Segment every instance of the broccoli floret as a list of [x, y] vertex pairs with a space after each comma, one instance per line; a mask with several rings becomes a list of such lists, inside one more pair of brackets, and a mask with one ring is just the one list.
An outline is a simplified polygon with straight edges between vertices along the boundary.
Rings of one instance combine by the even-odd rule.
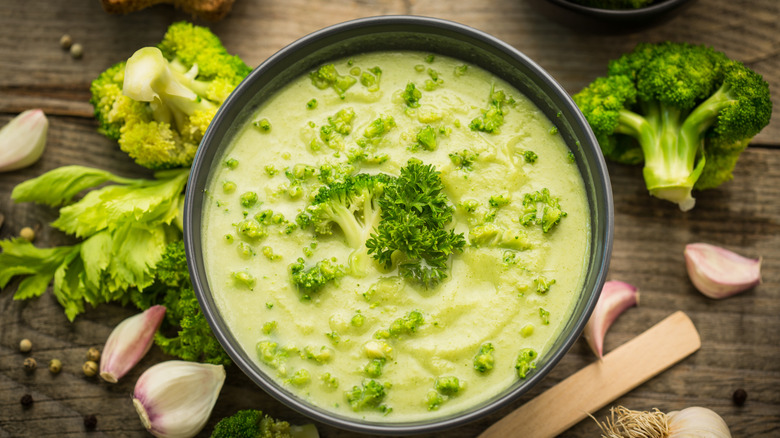
[[377, 378], [381, 376], [383, 371], [383, 367], [386, 363], [386, 359], [382, 358], [371, 359], [364, 367], [363, 370], [367, 376], [373, 378]]
[[292, 426], [287, 422], [274, 419], [258, 410], [241, 410], [232, 416], [221, 419], [215, 426], [212, 433], [211, 438], [317, 438], [319, 435], [315, 426], [310, 424], [303, 426]]
[[444, 403], [445, 400], [443, 396], [434, 390], [430, 390], [426, 396], [426, 404], [429, 411], [438, 410], [440, 406]]
[[153, 284], [142, 291], [132, 290], [131, 300], [139, 309], [144, 310], [156, 304], [163, 304], [167, 309], [164, 322], [159, 332], [155, 334], [155, 342], [165, 353], [185, 360], [227, 365], [231, 364], [231, 359], [223, 349], [212, 332], [207, 320], [202, 312], [190, 280], [183, 241], [179, 240], [168, 245], [161, 259], [156, 265], [153, 271], [155, 279]]
[[431, 125], [426, 125], [417, 132], [416, 137], [416, 142], [415, 149], [419, 147], [427, 151], [434, 151], [437, 146], [436, 135], [436, 131]]
[[488, 342], [481, 345], [479, 350], [475, 356], [473, 361], [474, 369], [481, 373], [485, 373], [493, 369], [494, 365], [494, 355], [493, 357], [494, 348], [492, 344]]
[[458, 234], [445, 228], [452, 220], [453, 207], [449, 203], [446, 195], [442, 192], [443, 186], [439, 173], [432, 165], [425, 165], [416, 160], [410, 160], [405, 167], [401, 169], [399, 177], [385, 187], [384, 195], [378, 199], [381, 210], [381, 221], [376, 231], [366, 243], [369, 253], [387, 268], [392, 267], [394, 254], [403, 254], [403, 259], [398, 265], [401, 276], [417, 281], [426, 287], [433, 287], [447, 277], [446, 269], [449, 257], [454, 253], [462, 251], [465, 245], [465, 239], [462, 233]]
[[437, 377], [434, 384], [435, 388], [440, 394], [448, 396], [453, 396], [459, 393], [463, 389], [463, 385], [462, 385], [457, 377], [453, 376], [443, 376], [441, 377]]
[[536, 368], [536, 363], [533, 361], [537, 358], [538, 354], [536, 351], [530, 348], [523, 348], [519, 353], [516, 362], [515, 367], [517, 371], [518, 376], [522, 379], [526, 378], [528, 372]]
[[349, 391], [345, 393], [346, 398], [351, 408], [356, 412], [364, 410], [376, 410], [385, 413], [389, 413], [392, 409], [382, 403], [387, 393], [385, 385], [371, 379], [366, 381], [362, 382], [361, 386], [355, 386]]
[[333, 88], [337, 93], [341, 99], [345, 99], [345, 94], [348, 89], [358, 81], [356, 79], [348, 75], [342, 75], [338, 73], [334, 64], [327, 64], [312, 72], [309, 75], [313, 85], [320, 89]]
[[473, 170], [473, 164], [478, 159], [479, 153], [466, 149], [462, 151], [449, 154], [450, 159], [453, 164], [458, 168], [464, 170], [469, 171]]
[[529, 193], [524, 195], [523, 204], [523, 212], [520, 219], [520, 223], [527, 226], [532, 224], [536, 224], [541, 226], [544, 233], [547, 233], [565, 217], [567, 213], [563, 211], [558, 199], [552, 196], [546, 187], [540, 191]]
[[374, 229], [379, 225], [381, 219], [379, 201], [386, 188], [393, 178], [383, 174], [372, 175], [364, 174], [360, 174], [353, 176], [348, 176], [341, 182], [334, 183], [319, 189], [307, 210], [311, 216], [311, 221], [318, 234], [331, 234], [334, 225], [343, 232], [347, 245], [354, 250], [349, 258], [349, 270], [352, 275], [361, 276], [365, 274], [368, 267], [369, 259], [366, 252], [366, 242]]
[[402, 318], [398, 318], [392, 322], [388, 330], [388, 334], [393, 337], [398, 337], [402, 335], [408, 335], [416, 332], [419, 327], [425, 323], [423, 314], [418, 310], [413, 310], [403, 317]]
[[310, 295], [320, 290], [327, 284], [335, 280], [344, 275], [344, 267], [337, 263], [335, 259], [323, 259], [308, 269], [305, 268], [304, 258], [299, 258], [296, 262], [291, 264], [289, 268], [293, 284], [304, 294], [304, 298], [310, 298]]
[[419, 100], [422, 96], [421, 92], [417, 89], [414, 83], [408, 82], [403, 92], [401, 93], [401, 97], [406, 104], [410, 108], [416, 108], [420, 106]]
[[139, 49], [129, 60], [114, 65], [98, 76], [91, 84], [91, 102], [100, 125], [99, 131], [110, 138], [118, 141], [120, 148], [131, 156], [140, 165], [154, 169], [185, 167], [191, 164], [200, 141], [217, 109], [237, 85], [251, 70], [244, 62], [228, 53], [219, 40], [209, 29], [184, 22], [171, 24], [159, 46]]
[[610, 63], [607, 77], [598, 78], [574, 97], [594, 131], [605, 156], [615, 161], [632, 164], [644, 161], [644, 180], [651, 195], [676, 203], [685, 212], [696, 204], [690, 191], [715, 187], [732, 178], [732, 171], [738, 157], [752, 138], [770, 122], [772, 106], [768, 84], [761, 76], [739, 62], [731, 60], [724, 54], [707, 47], [682, 43], [665, 42], [656, 44], [639, 44], [633, 51]]
[[502, 124], [503, 126], [504, 120], [505, 106], [515, 104], [515, 100], [507, 96], [505, 92], [500, 90], [496, 92], [492, 87], [489, 98], [490, 100], [488, 108], [482, 112], [482, 116], [472, 120], [469, 126], [473, 131], [481, 131], [487, 133], [498, 133]]

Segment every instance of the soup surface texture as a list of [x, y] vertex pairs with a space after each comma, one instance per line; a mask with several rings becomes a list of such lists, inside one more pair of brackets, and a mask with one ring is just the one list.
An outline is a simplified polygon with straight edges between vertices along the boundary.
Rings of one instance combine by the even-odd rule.
[[[389, 422], [413, 421], [456, 412], [492, 397], [529, 375], [560, 333], [581, 291], [590, 236], [589, 212], [581, 176], [571, 154], [552, 122], [519, 91], [480, 68], [443, 56], [412, 52], [377, 52], [341, 60], [292, 81], [258, 108], [251, 123], [238, 132], [212, 171], [204, 214], [204, 252], [209, 284], [220, 313], [248, 356], [293, 394], [339, 414]], [[391, 211], [411, 219], [433, 217], [433, 228], [398, 239], [405, 226]], [[391, 193], [405, 195], [408, 203], [389, 207]], [[435, 194], [436, 208], [414, 203]], [[413, 248], [388, 250], [388, 239]]]

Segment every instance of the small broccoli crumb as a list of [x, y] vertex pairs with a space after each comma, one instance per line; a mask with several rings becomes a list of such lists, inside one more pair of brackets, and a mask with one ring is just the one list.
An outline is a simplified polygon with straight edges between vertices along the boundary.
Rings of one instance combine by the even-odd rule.
[[276, 328], [277, 326], [277, 322], [275, 321], [271, 321], [264, 323], [262, 327], [262, 332], [267, 335], [271, 334]]
[[414, 83], [408, 82], [405, 89], [400, 96], [409, 108], [418, 108], [420, 105], [419, 101], [422, 96], [421, 92], [417, 89]]
[[543, 324], [545, 325], [549, 325], [550, 321], [549, 316], [550, 316], [550, 312], [540, 307], [539, 310], [539, 314]]
[[454, 69], [454, 76], [459, 77], [464, 76], [466, 73], [468, 69], [468, 65], [463, 64], [463, 65], [456, 66]]
[[440, 394], [448, 396], [453, 396], [459, 393], [463, 388], [463, 386], [458, 378], [454, 376], [444, 376], [440, 377], [437, 377], [434, 384], [434, 387]]
[[570, 163], [574, 163], [576, 162], [576, 158], [573, 152], [569, 151], [567, 155], [567, 158]]
[[494, 365], [494, 359], [493, 355], [494, 349], [493, 344], [488, 342], [481, 345], [479, 350], [473, 360], [474, 367], [478, 372], [483, 373], [487, 372], [493, 369]]
[[421, 325], [425, 323], [423, 314], [418, 310], [413, 310], [403, 317], [397, 319], [392, 322], [388, 330], [389, 335], [393, 337], [398, 337], [402, 335], [409, 335], [415, 333]]
[[307, 109], [316, 109], [318, 105], [318, 101], [314, 98], [313, 98], [307, 102], [306, 105]]
[[262, 132], [266, 132], [264, 133], [270, 132], [271, 128], [271, 124], [269, 120], [266, 118], [264, 118], [254, 122], [252, 124]]
[[368, 377], [375, 378], [381, 377], [385, 363], [386, 363], [386, 359], [382, 358], [371, 359], [364, 367], [363, 370]]
[[235, 183], [231, 181], [224, 181], [223, 184], [223, 192], [227, 194], [233, 193], [235, 191], [237, 187]]
[[568, 214], [562, 210], [558, 198], [553, 197], [546, 187], [540, 191], [529, 193], [524, 195], [523, 204], [523, 213], [520, 219], [521, 224], [527, 226], [534, 224], [540, 225], [544, 233], [547, 233]]
[[532, 361], [534, 361], [538, 355], [536, 351], [530, 348], [525, 348], [520, 351], [517, 358], [515, 366], [519, 378], [525, 379], [529, 371], [536, 368], [536, 363]]
[[305, 386], [309, 384], [311, 380], [311, 376], [308, 370], [304, 369], [299, 369], [286, 381], [293, 385], [299, 387]]
[[431, 125], [426, 125], [417, 132], [416, 137], [416, 142], [415, 146], [423, 149], [429, 151], [434, 151], [437, 147], [436, 135], [436, 131]]
[[543, 295], [549, 292], [550, 288], [556, 282], [555, 279], [549, 279], [542, 275], [539, 275], [535, 280], [536, 288], [536, 292]]
[[469, 126], [472, 131], [479, 131], [487, 133], [498, 133], [504, 122], [505, 106], [514, 104], [516, 102], [510, 97], [508, 97], [504, 91], [496, 91], [491, 89], [488, 109], [482, 111], [482, 116], [472, 120]]
[[532, 164], [536, 162], [538, 158], [538, 156], [535, 152], [528, 150], [523, 153], [524, 160], [529, 163], [533, 163]]
[[254, 220], [247, 219], [240, 222], [236, 225], [237, 232], [242, 236], [247, 239], [252, 240], [258, 240], [263, 238], [267, 236], [267, 232], [266, 228], [256, 221]]
[[434, 390], [431, 390], [427, 393], [425, 402], [428, 410], [433, 411], [438, 410], [445, 400], [443, 396]]
[[361, 386], [355, 386], [349, 391], [345, 393], [346, 399], [352, 409], [356, 412], [364, 410], [376, 410], [386, 414], [390, 412], [390, 408], [382, 403], [387, 394], [386, 387], [375, 380], [371, 379], [362, 383]]
[[319, 377], [324, 388], [329, 391], [332, 391], [338, 388], [339, 384], [338, 379], [330, 374], [329, 372], [325, 372]]
[[555, 126], [554, 126], [549, 130], [549, 134], [553, 135], [557, 135], [559, 131], [557, 127]]
[[249, 208], [255, 205], [258, 201], [258, 197], [257, 193], [253, 192], [244, 192], [240, 197], [240, 203], [244, 208]]
[[348, 89], [358, 81], [351, 76], [339, 74], [334, 64], [328, 64], [321, 67], [309, 75], [313, 85], [320, 89], [333, 88], [341, 99], [345, 99], [345, 94]]
[[236, 283], [251, 290], [254, 288], [256, 281], [254, 277], [250, 274], [246, 272], [242, 271], [238, 271], [231, 274], [232, 278], [236, 281]]
[[469, 171], [473, 170], [473, 165], [476, 160], [480, 154], [475, 152], [465, 149], [459, 152], [450, 153], [449, 156], [451, 161], [456, 167], [460, 169]]
[[233, 158], [230, 158], [224, 161], [225, 168], [226, 167], [232, 170], [236, 168], [238, 166], [239, 162], [237, 159]]
[[425, 61], [428, 63], [433, 63], [435, 59], [435, 55], [431, 54], [430, 54], [426, 56]]
[[231, 234], [226, 234], [224, 237], [225, 240], [228, 244], [233, 243], [234, 239], [233, 235]]
[[534, 325], [530, 323], [527, 324], [521, 328], [520, 332], [521, 336], [526, 337], [528, 337], [532, 335], [534, 331]]
[[273, 261], [277, 261], [282, 259], [282, 255], [275, 254], [272, 248], [268, 246], [263, 246], [262, 248], [262, 252], [263, 254], [268, 260]]

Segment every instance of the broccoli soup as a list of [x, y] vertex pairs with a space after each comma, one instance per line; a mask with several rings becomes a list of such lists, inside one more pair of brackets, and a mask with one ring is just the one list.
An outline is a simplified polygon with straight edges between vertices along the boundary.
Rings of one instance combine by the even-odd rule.
[[220, 313], [246, 353], [290, 392], [317, 405], [346, 415], [389, 422], [416, 420], [450, 414], [486, 400], [535, 372], [536, 362], [546, 354], [569, 317], [582, 286], [590, 238], [589, 213], [583, 182], [572, 156], [552, 122], [519, 91], [478, 67], [438, 55], [405, 52], [365, 54], [326, 65], [297, 79], [263, 103], [215, 164], [206, 194], [203, 241], [208, 281]]

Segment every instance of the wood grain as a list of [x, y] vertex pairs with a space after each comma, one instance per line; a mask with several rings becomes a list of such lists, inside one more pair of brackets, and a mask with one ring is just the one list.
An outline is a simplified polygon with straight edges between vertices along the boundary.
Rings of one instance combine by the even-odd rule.
[[477, 438], [499, 438], [521, 434], [528, 438], [550, 438], [558, 435], [599, 409], [665, 370], [698, 350], [701, 345], [700, 337], [689, 317], [679, 310], [595, 362], [578, 371], [528, 402], [487, 429]]
[[[780, 112], [776, 110], [771, 122], [742, 155], [733, 180], [716, 189], [697, 194], [697, 207], [685, 214], [672, 205], [648, 196], [638, 167], [608, 164], [615, 200], [615, 240], [609, 277], [637, 285], [642, 293], [641, 307], [628, 310], [611, 328], [604, 346], [608, 353], [675, 310], [685, 310], [701, 333], [702, 348], [695, 354], [615, 401], [632, 409], [669, 411], [695, 405], [710, 407], [724, 417], [735, 437], [780, 437], [780, 135]], [[776, 0], [700, 0], [671, 20], [654, 28], [618, 36], [574, 31], [543, 16], [526, 0], [486, 0], [479, 2], [446, 2], [431, 0], [346, 0], [334, 3], [304, 0], [238, 0], [225, 20], [209, 25], [229, 49], [253, 66], [301, 36], [331, 24], [358, 17], [391, 14], [417, 14], [453, 20], [493, 34], [529, 55], [572, 93], [605, 72], [606, 63], [642, 41], [686, 41], [710, 45], [749, 65], [769, 81], [776, 109], [780, 104], [780, 3]], [[108, 66], [130, 56], [137, 48], [158, 42], [170, 22], [191, 18], [165, 4], [123, 16], [106, 15], [98, 1], [3, 0], [0, 5], [0, 124], [23, 110], [39, 106], [49, 115], [50, 128], [47, 151], [36, 165], [0, 176], [0, 239], [16, 235], [24, 225], [38, 229], [37, 246], [52, 246], [73, 241], [48, 225], [56, 216], [50, 208], [11, 202], [9, 193], [16, 184], [62, 165], [81, 164], [103, 168], [129, 177], [149, 174], [134, 164], [112, 142], [98, 134], [89, 101], [89, 82]], [[89, 310], [70, 325], [51, 294], [26, 302], [13, 301], [14, 285], [0, 292], [0, 437], [84, 436], [83, 415], [96, 414], [99, 426], [87, 436], [147, 437], [129, 401], [135, 381], [145, 368], [167, 358], [156, 348], [116, 386], [83, 377], [80, 370], [88, 347], [101, 346], [113, 326], [134, 311], [110, 304]], [[685, 243], [699, 241], [720, 245], [750, 257], [763, 257], [763, 283], [754, 289], [723, 301], [710, 300], [694, 290], [686, 275], [682, 253]], [[232, 366], [212, 417], [201, 436], [207, 436], [217, 419], [245, 408], [258, 408], [297, 424], [308, 420], [257, 389], [238, 369]], [[454, 438], [474, 437], [508, 413], [595, 360], [583, 341], [577, 343], [541, 384], [513, 404], [481, 420], [446, 433]], [[18, 343], [21, 338], [31, 338], [40, 369], [30, 375], [24, 374]], [[84, 47], [84, 58], [75, 60], [59, 47], [59, 37], [67, 32]], [[586, 419], [563, 433], [565, 437], [598, 437], [596, 423]], [[749, 392], [745, 407], [732, 404], [731, 393], [740, 386]], [[323, 437], [353, 437], [358, 435], [321, 425]], [[63, 372], [50, 376], [45, 365], [54, 357], [64, 362]], [[28, 392], [36, 401], [30, 409], [23, 409], [19, 399]], [[602, 420], [608, 412], [605, 407], [593, 415]]]

